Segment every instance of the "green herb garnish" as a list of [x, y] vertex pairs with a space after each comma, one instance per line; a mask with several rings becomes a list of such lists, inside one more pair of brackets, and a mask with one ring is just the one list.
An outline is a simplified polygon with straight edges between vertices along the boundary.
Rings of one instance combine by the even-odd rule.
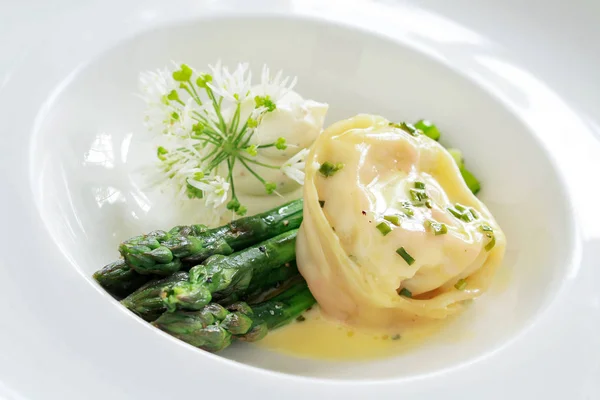
[[411, 256], [407, 252], [404, 248], [405, 247], [401, 247], [396, 250], [396, 253], [400, 255], [406, 262], [409, 266], [413, 264], [415, 261], [415, 259]]
[[320, 165], [319, 171], [324, 177], [328, 177], [333, 176], [333, 175], [344, 167], [344, 163], [338, 163], [334, 164], [328, 161], [327, 161]]
[[319, 204], [321, 208], [323, 208], [325, 204], [325, 201], [323, 200], [319, 200]]
[[391, 232], [392, 230], [392, 229], [386, 222], [382, 222], [375, 226], [380, 231], [383, 236], [385, 236]]
[[387, 215], [383, 217], [385, 220], [393, 224], [393, 225], [400, 226], [400, 217], [397, 215]]
[[481, 224], [479, 228], [483, 232], [486, 237], [490, 239], [490, 240], [486, 245], [485, 247], [484, 247], [486, 251], [489, 251], [495, 246], [496, 242], [495, 235], [493, 234], [493, 230], [489, 225], [485, 224]]
[[467, 282], [465, 279], [461, 279], [457, 281], [457, 283], [453, 286], [458, 290], [464, 290], [467, 286]]
[[401, 204], [401, 209], [403, 213], [409, 217], [415, 216], [414, 215], [414, 211], [411, 206], [413, 205], [410, 202], [404, 201]]
[[444, 223], [440, 223], [435, 221], [428, 221], [427, 224], [432, 231], [433, 231], [435, 236], [439, 235], [446, 234], [448, 230], [446, 225]]
[[398, 294], [401, 296], [405, 297], [412, 298], [412, 292], [405, 288], [402, 288], [399, 292]]
[[448, 207], [447, 211], [448, 210], [453, 216], [466, 222], [471, 222], [479, 217], [475, 211], [471, 208], [462, 205], [457, 202], [454, 207]]

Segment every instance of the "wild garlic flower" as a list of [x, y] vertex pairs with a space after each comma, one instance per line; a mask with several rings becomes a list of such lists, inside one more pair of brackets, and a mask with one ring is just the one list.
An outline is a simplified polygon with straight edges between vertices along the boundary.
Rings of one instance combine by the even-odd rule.
[[303, 149], [292, 157], [281, 166], [281, 170], [284, 174], [298, 183], [303, 184], [305, 176], [305, 160], [309, 152], [309, 149]]
[[[296, 78], [284, 77], [281, 71], [272, 76], [266, 65], [262, 71], [259, 89], [253, 91], [251, 72], [247, 64], [238, 64], [232, 72], [218, 61], [208, 72], [199, 72], [184, 64], [168, 69], [142, 73], [139, 80], [141, 96], [146, 103], [145, 121], [148, 129], [165, 135], [169, 140], [157, 149], [162, 183], [173, 183], [178, 187], [180, 196], [203, 199], [207, 207], [217, 209], [230, 198], [226, 208], [241, 216], [247, 211], [236, 195], [233, 169], [235, 165], [242, 165], [263, 187], [267, 194], [276, 193], [277, 185], [262, 178], [255, 170], [257, 166], [280, 169], [297, 182], [302, 183], [303, 176], [302, 167], [306, 152], [302, 151], [282, 166], [262, 163], [255, 159], [261, 149], [272, 147], [283, 151], [287, 146], [282, 136], [272, 143], [258, 145], [249, 143], [265, 115], [277, 109], [277, 102], [295, 87]], [[242, 111], [242, 103], [249, 99], [254, 99], [254, 106], [250, 113]]]

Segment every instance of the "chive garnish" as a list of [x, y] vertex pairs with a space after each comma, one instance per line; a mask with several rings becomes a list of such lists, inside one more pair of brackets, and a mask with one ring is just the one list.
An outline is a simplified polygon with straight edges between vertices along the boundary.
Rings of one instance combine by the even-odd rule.
[[393, 224], [393, 225], [400, 226], [400, 217], [397, 215], [387, 215], [383, 217], [385, 220]]
[[411, 207], [411, 203], [409, 202], [403, 202], [401, 203], [402, 207], [401, 206], [403, 213], [410, 217], [414, 216], [414, 211]]
[[421, 132], [413, 125], [409, 123], [404, 122], [398, 123], [390, 122], [389, 125], [402, 130], [408, 133], [413, 136], [418, 136]]
[[447, 210], [455, 217], [459, 219], [463, 218], [462, 217], [462, 214], [453, 208], [452, 207], [448, 207]]
[[412, 298], [412, 292], [405, 288], [402, 288], [399, 293], [400, 296], [409, 297], [407, 298]]
[[455, 207], [458, 211], [463, 212], [467, 210], [467, 208], [459, 203], [457, 203], [456, 202]]
[[414, 187], [418, 189], [425, 189], [425, 184], [423, 182], [417, 181], [414, 183]]
[[458, 203], [456, 203], [454, 207], [448, 207], [447, 209], [453, 216], [466, 222], [471, 222], [476, 219], [480, 219], [478, 215], [474, 209], [464, 206]]
[[457, 281], [457, 282], [454, 286], [457, 290], [461, 290], [461, 291], [465, 289], [467, 285], [467, 281], [465, 279], [461, 279]]
[[493, 230], [489, 225], [485, 224], [481, 224], [479, 228], [490, 240], [486, 245], [485, 247], [484, 247], [486, 251], [490, 251], [495, 245], [496, 243], [495, 235], [493, 234]]
[[333, 176], [333, 175], [344, 167], [344, 163], [338, 163], [334, 164], [328, 161], [327, 161], [320, 165], [319, 171], [324, 177], [328, 177]]
[[325, 201], [323, 200], [319, 200], [320, 207], [323, 208], [325, 204]]
[[439, 235], [446, 234], [448, 230], [446, 225], [445, 224], [434, 221], [428, 221], [429, 226], [436, 236]]
[[405, 261], [408, 265], [412, 265], [415, 261], [415, 259], [411, 256], [407, 252], [404, 248], [405, 247], [401, 247], [396, 250], [396, 251]]
[[386, 222], [382, 222], [375, 226], [380, 231], [383, 236], [385, 236], [392, 231], [392, 229]]
[[424, 189], [410, 189], [409, 192], [410, 195], [414, 205], [423, 205], [428, 198], [428, 196]]
[[485, 247], [485, 250], [489, 252], [494, 246], [495, 246], [496, 242], [495, 236], [492, 236], [491, 239]]

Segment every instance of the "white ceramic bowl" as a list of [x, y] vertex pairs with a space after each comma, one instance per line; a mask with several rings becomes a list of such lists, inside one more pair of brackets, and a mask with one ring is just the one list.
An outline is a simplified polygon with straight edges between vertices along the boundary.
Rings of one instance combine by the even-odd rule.
[[[564, 187], [548, 155], [532, 133], [502, 103], [461, 74], [415, 49], [357, 29], [299, 18], [252, 18], [218, 17], [165, 27], [139, 35], [99, 55], [71, 76], [54, 101], [35, 138], [32, 150], [34, 191], [42, 194], [37, 202], [50, 234], [82, 276], [82, 282], [92, 294], [96, 285], [89, 277], [95, 270], [118, 257], [118, 242], [142, 232], [183, 223], [195, 223], [193, 209], [175, 216], [164, 204], [150, 198], [136, 184], [135, 172], [141, 158], [151, 164], [155, 152], [144, 146], [143, 102], [135, 96], [139, 71], [157, 69], [177, 59], [201, 68], [219, 59], [233, 66], [239, 61], [248, 61], [257, 74], [264, 63], [298, 77], [297, 91], [307, 97], [331, 104], [328, 123], [360, 113], [381, 114], [392, 120], [433, 119], [444, 133], [444, 141], [462, 149], [470, 167], [485, 184], [481, 196], [504, 229], [509, 242], [500, 285], [475, 304], [465, 315], [422, 347], [401, 356], [365, 363], [329, 363], [311, 360], [299, 360], [246, 345], [236, 346], [223, 353], [226, 357], [266, 369], [316, 377], [337, 377], [350, 380], [415, 376], [462, 364], [498, 349], [530, 325], [555, 297], [573, 259], [573, 218]], [[224, 37], [235, 29], [245, 33], [245, 40], [198, 40], [207, 37]], [[120, 307], [109, 295], [103, 295], [119, 313]], [[552, 214], [554, 230], [547, 229], [547, 216]]]
[[[176, 385], [179, 380], [220, 384], [203, 393], [217, 394], [236, 376], [229, 393], [265, 392], [276, 378], [279, 386], [296, 391], [289, 397], [367, 395], [375, 385], [381, 396], [392, 396], [402, 383], [438, 379], [445, 375], [476, 370], [504, 354], [516, 353], [513, 343], [537, 324], [544, 312], [574, 289], [568, 286], [581, 267], [582, 248], [586, 246], [579, 235], [580, 216], [575, 213], [574, 203], [580, 204], [587, 179], [565, 180], [577, 166], [577, 151], [586, 146], [584, 138], [565, 150], [559, 137], [567, 125], [584, 133], [582, 121], [546, 87], [522, 70], [479, 49], [487, 47], [483, 38], [446, 20], [410, 8], [393, 10], [375, 6], [355, 10], [362, 18], [340, 16], [337, 23], [327, 19], [328, 13], [236, 14], [198, 15], [192, 20], [165, 18], [162, 24], [94, 41], [94, 52], [57, 44], [38, 53], [36, 65], [25, 65], [15, 73], [5, 93], [14, 95], [36, 70], [49, 67], [53, 81], [31, 97], [37, 114], [32, 127], [33, 134], [14, 141], [2, 166], [20, 165], [29, 176], [15, 185], [18, 200], [5, 203], [16, 210], [10, 243], [33, 262], [8, 281], [6, 294], [20, 311], [19, 321], [30, 333], [38, 325], [46, 337], [30, 349], [38, 363], [51, 363], [56, 356], [59, 369], [77, 363], [79, 381], [73, 384], [73, 393], [83, 393], [85, 385], [106, 384], [98, 393], [88, 393], [90, 399], [116, 395], [132, 398], [186, 395], [194, 390]], [[218, 355], [207, 354], [167, 336], [127, 312], [91, 279], [91, 273], [118, 256], [115, 245], [129, 236], [178, 223], [191, 215], [163, 209], [158, 199], [146, 197], [135, 179], [135, 169], [151, 152], [141, 144], [143, 103], [134, 96], [139, 71], [160, 68], [174, 59], [200, 68], [219, 59], [228, 65], [247, 60], [256, 72], [264, 63], [299, 78], [298, 91], [306, 97], [330, 103], [327, 123], [362, 112], [380, 114], [392, 120], [414, 120], [425, 117], [436, 122], [444, 134], [443, 142], [459, 147], [484, 186], [481, 196], [505, 231], [509, 248], [497, 284], [465, 313], [425, 345], [400, 356], [360, 363], [337, 363], [295, 358], [247, 345], [237, 345]], [[4, 352], [14, 361], [25, 346], [20, 343]], [[560, 153], [570, 158], [570, 167], [558, 166]], [[490, 375], [511, 363], [505, 359], [488, 371]], [[39, 377], [42, 387], [52, 387], [45, 377]], [[22, 296], [26, 281], [31, 296]], [[24, 143], [29, 153], [18, 152]], [[53, 72], [53, 60], [60, 60]], [[5, 340], [13, 338], [9, 329]]]

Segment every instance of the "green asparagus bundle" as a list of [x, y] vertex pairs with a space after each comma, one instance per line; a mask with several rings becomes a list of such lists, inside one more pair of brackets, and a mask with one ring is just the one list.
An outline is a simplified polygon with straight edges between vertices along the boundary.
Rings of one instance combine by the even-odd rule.
[[199, 310], [214, 299], [224, 298], [239, 292], [246, 292], [254, 276], [266, 273], [295, 260], [295, 248], [297, 229], [284, 233], [238, 252], [229, 256], [217, 255], [212, 256], [203, 263], [194, 267], [190, 271], [188, 281], [179, 282], [165, 289], [161, 294], [168, 310], [172, 312], [176, 309]]
[[119, 298], [126, 296], [150, 279], [138, 276], [152, 274], [166, 276], [181, 269], [185, 270], [216, 254], [227, 255], [279, 234], [299, 227], [302, 221], [302, 211], [303, 201], [299, 199], [261, 214], [239, 219], [220, 227], [209, 229], [202, 225], [178, 226], [168, 232], [156, 231], [129, 239], [120, 245], [119, 250], [124, 260], [110, 264], [94, 274], [94, 278], [110, 293]]
[[275, 297], [252, 307], [244, 303], [235, 303], [226, 309], [215, 303], [208, 304], [198, 311], [186, 311], [166, 312], [151, 324], [171, 335], [196, 347], [213, 352], [221, 350], [229, 346], [234, 339], [251, 342], [262, 339], [268, 331], [286, 324], [296, 318], [316, 302], [308, 288], [306, 282], [301, 281]]

